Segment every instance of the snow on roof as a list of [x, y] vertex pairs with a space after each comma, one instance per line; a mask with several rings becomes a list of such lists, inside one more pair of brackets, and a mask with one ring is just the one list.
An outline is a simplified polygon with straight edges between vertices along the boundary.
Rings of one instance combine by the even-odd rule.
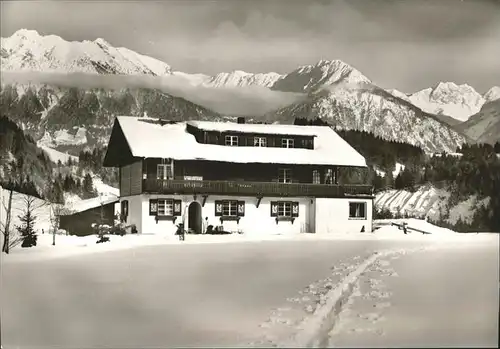
[[64, 211], [64, 215], [70, 215], [76, 213], [85, 211], [94, 208], [98, 207], [102, 205], [105, 205], [118, 202], [119, 198], [114, 195], [109, 195], [107, 196], [97, 197], [79, 201], [77, 201], [65, 206]]
[[[181, 122], [161, 125], [156, 119], [126, 116], [119, 116], [117, 119], [134, 157], [169, 158], [177, 160], [203, 160], [242, 163], [268, 163], [291, 164], [332, 165], [366, 167], [366, 160], [330, 127], [322, 126], [311, 126], [225, 123], [219, 122], [197, 121]], [[237, 132], [297, 135], [315, 136], [314, 149], [286, 148], [239, 146], [226, 146], [198, 143], [193, 135], [186, 131], [187, 124], [206, 130], [233, 131]]]
[[323, 127], [319, 126], [313, 126], [307, 127], [295, 125], [265, 124], [240, 124], [232, 122], [222, 122], [200, 121], [188, 121], [187, 124], [191, 125], [203, 130], [210, 131], [227, 132], [229, 131], [251, 133], [272, 134], [288, 135], [307, 136], [317, 136], [319, 127], [322, 132]]

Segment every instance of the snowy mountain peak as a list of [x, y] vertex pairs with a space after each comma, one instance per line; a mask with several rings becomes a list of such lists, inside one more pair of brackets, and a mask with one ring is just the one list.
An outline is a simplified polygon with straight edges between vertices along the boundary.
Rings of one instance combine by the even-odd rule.
[[273, 85], [282, 75], [273, 72], [267, 73], [260, 73], [254, 74], [239, 70], [237, 70], [230, 72], [226, 72], [220, 73], [212, 77], [208, 80], [204, 81], [203, 85], [207, 87], [234, 87], [257, 86], [269, 87]]
[[313, 65], [306, 65], [298, 67], [297, 69], [283, 77], [274, 84], [272, 88], [276, 90], [292, 92], [309, 92], [316, 91], [325, 86], [329, 86], [341, 83], [352, 85], [356, 85], [364, 83], [372, 83], [369, 79], [360, 72], [348, 64], [340, 60], [321, 60]]
[[33, 30], [22, 29], [17, 31], [10, 37], [1, 39], [1, 67], [3, 71], [28, 72], [87, 73], [94, 74], [163, 75], [171, 73], [170, 65], [150, 57], [142, 55], [125, 48], [116, 48], [101, 37], [93, 41], [69, 42], [56, 35], [41, 35]]
[[426, 112], [435, 114], [446, 115], [461, 121], [466, 121], [472, 115], [478, 112], [484, 104], [485, 100], [474, 88], [467, 84], [458, 85], [452, 82], [441, 82], [432, 88], [427, 88], [413, 94], [408, 98], [411, 102]]
[[485, 100], [485, 102], [490, 102], [495, 100], [500, 99], [500, 87], [498, 86], [494, 86], [486, 93], [485, 94], [483, 97]]

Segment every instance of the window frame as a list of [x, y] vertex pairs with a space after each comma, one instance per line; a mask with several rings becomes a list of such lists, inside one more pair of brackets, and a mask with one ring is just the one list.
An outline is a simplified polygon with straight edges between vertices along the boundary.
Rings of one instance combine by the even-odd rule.
[[228, 146], [238, 146], [239, 144], [239, 137], [236, 135], [226, 135], [225, 138], [225, 145]]
[[[157, 216], [168, 217], [173, 217], [174, 215], [174, 199], [167, 198], [165, 199], [161, 198], [163, 199], [157, 199]], [[163, 213], [161, 213], [161, 207], [163, 203]], [[167, 208], [169, 208], [168, 212]]]
[[282, 138], [281, 141], [281, 147], [284, 148], [295, 148], [295, 143], [293, 138]]
[[[278, 182], [281, 183], [291, 183], [293, 182], [293, 178], [292, 169], [290, 168], [279, 168], [278, 171]], [[289, 174], [287, 178], [287, 173]], [[283, 177], [282, 175], [283, 173]]]
[[333, 168], [326, 168], [324, 172], [324, 184], [329, 184], [331, 185], [336, 184], [336, 174]]
[[[367, 202], [363, 201], [349, 201], [349, 220], [367, 220]], [[355, 208], [355, 212], [353, 216], [351, 210], [351, 205], [359, 205], [364, 208], [363, 209], [363, 216], [360, 215], [360, 210]]]
[[222, 200], [222, 216], [227, 217], [237, 217], [238, 215], [238, 200]]
[[[156, 178], [159, 180], [169, 180], [174, 179], [174, 165], [172, 161], [171, 163], [163, 164], [157, 164], [156, 174]], [[162, 168], [162, 171], [163, 175], [161, 178], [160, 173], [160, 168]], [[168, 176], [169, 172], [168, 173], [167, 169], [170, 169], [170, 176]]]
[[321, 184], [321, 174], [319, 170], [318, 169], [314, 169], [312, 172], [312, 183], [315, 184]]
[[267, 147], [267, 138], [265, 137], [259, 136], [255, 136], [254, 135], [253, 140], [254, 147]]
[[[290, 201], [279, 201], [277, 202], [278, 208], [277, 213], [277, 217], [292, 217], [292, 202]], [[288, 211], [288, 215], [287, 213]]]

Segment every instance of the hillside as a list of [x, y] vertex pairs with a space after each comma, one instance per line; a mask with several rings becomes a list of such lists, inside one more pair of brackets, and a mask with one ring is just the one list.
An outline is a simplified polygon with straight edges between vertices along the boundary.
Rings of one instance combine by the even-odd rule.
[[69, 151], [74, 155], [87, 147], [106, 144], [108, 139], [114, 118], [119, 115], [144, 116], [177, 120], [194, 119], [216, 119], [222, 117], [218, 114], [184, 99], [172, 96], [157, 90], [145, 89], [128, 89], [116, 90], [94, 89], [84, 89], [43, 85], [6, 85], [0, 91], [0, 112], [18, 123], [27, 132], [42, 145], [58, 150]]
[[278, 120], [282, 122], [291, 122], [297, 118], [306, 118], [311, 119], [320, 118], [341, 129], [371, 132], [380, 137], [387, 140], [405, 142], [422, 148], [427, 152], [451, 152], [466, 141], [466, 137], [454, 130], [448, 125], [440, 121], [432, 115], [423, 112], [418, 108], [407, 102], [381, 89], [369, 84], [358, 86], [339, 86], [310, 93], [306, 101], [294, 104], [271, 113], [266, 116], [267, 120]]
[[497, 99], [485, 104], [478, 113], [472, 116], [465, 122], [459, 125], [458, 128], [471, 138], [480, 143], [486, 143], [493, 144], [496, 142], [500, 142], [500, 99]]

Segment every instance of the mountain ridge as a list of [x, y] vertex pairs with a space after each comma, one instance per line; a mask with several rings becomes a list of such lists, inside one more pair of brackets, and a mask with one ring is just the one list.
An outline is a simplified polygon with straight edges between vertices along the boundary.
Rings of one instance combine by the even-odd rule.
[[[115, 48], [101, 37], [93, 41], [69, 42], [54, 36], [42, 36], [33, 31], [22, 30], [15, 33], [9, 38], [2, 38], [2, 69], [9, 71], [37, 71], [54, 70], [58, 64], [62, 64], [61, 72], [80, 72], [97, 75], [141, 75], [183, 78], [191, 87], [222, 88], [257, 87], [272, 91], [302, 93], [308, 97], [295, 104], [264, 114], [265, 119], [273, 118], [288, 122], [298, 115], [295, 110], [313, 110], [318, 113], [309, 117], [321, 117], [345, 127], [369, 131], [390, 139], [398, 139], [421, 147], [429, 152], [452, 151], [468, 139], [438, 116], [424, 111], [403, 94], [395, 95], [378, 87], [357, 69], [340, 60], [321, 60], [315, 64], [303, 65], [287, 74], [271, 73], [249, 73], [239, 70], [210, 76], [203, 74], [192, 74], [174, 71], [168, 64], [124, 48]], [[129, 102], [137, 106], [142, 105], [135, 95], [131, 97], [125, 92], [121, 95], [111, 92], [87, 93], [80, 91], [80, 97], [70, 99], [86, 106], [88, 101], [93, 109], [82, 112], [91, 123], [102, 119], [106, 126], [115, 111], [110, 105]], [[27, 108], [32, 111], [21, 117], [21, 124], [30, 118], [39, 120], [42, 125], [53, 122], [55, 110], [67, 110], [56, 104], [66, 101], [59, 94], [68, 94], [71, 88], [48, 93], [52, 88], [47, 85], [37, 103], [33, 97], [36, 92], [25, 98], [20, 93], [17, 108]], [[180, 97], [149, 88], [147, 93], [143, 91], [141, 99], [148, 107], [144, 111], [149, 115], [168, 117], [180, 111], [176, 104]], [[221, 114], [194, 104], [187, 107], [189, 99], [182, 103], [180, 118], [190, 117], [191, 110], [194, 116], [204, 118], [224, 118]], [[83, 127], [80, 115], [77, 123], [72, 117], [63, 125], [70, 133], [74, 126]], [[458, 85], [444, 82], [439, 90], [450, 91]], [[111, 103], [101, 101], [107, 93], [118, 100]], [[64, 61], [60, 57], [64, 49], [71, 53]], [[19, 60], [19, 55], [33, 52], [27, 55], [26, 61]], [[164, 107], [154, 107], [149, 101], [164, 104]], [[13, 95], [9, 92], [5, 98], [12, 103]], [[30, 125], [28, 121], [26, 127], [36, 129], [39, 125]], [[136, 110], [124, 110], [137, 114], [141, 107]], [[92, 113], [107, 115], [105, 119]], [[89, 98], [84, 104], [80, 98]], [[91, 51], [82, 53], [83, 47]], [[37, 56], [42, 63], [36, 63]], [[19, 91], [23, 87], [15, 86]]]

